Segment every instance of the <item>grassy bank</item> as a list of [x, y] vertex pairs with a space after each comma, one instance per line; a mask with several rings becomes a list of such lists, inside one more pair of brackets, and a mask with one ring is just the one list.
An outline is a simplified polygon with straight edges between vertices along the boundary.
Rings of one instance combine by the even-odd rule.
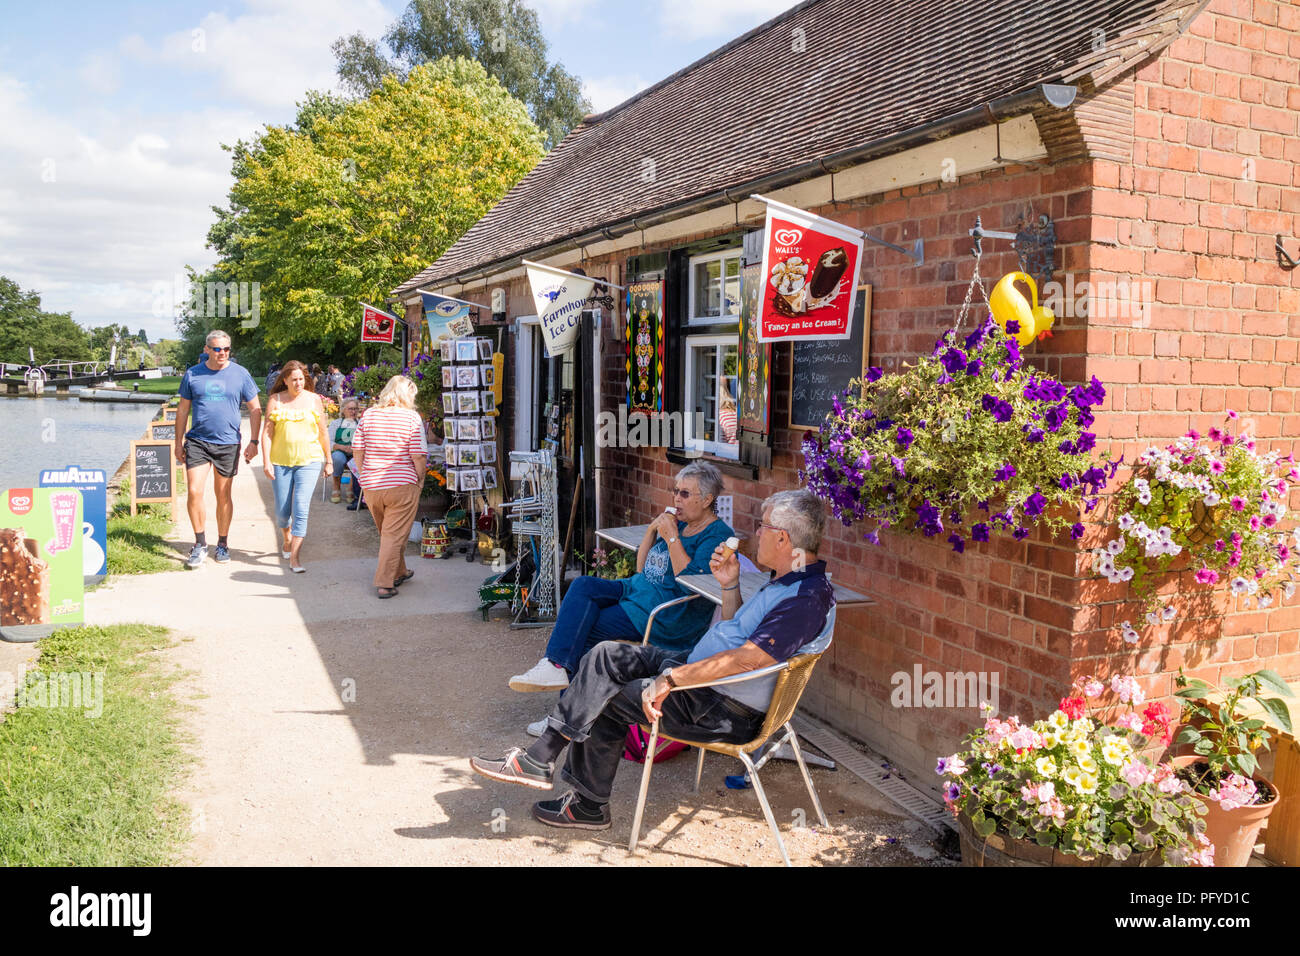
[[138, 390], [145, 393], [165, 395], [173, 395], [177, 393], [181, 379], [179, 376], [164, 376], [156, 379], [126, 380], [122, 382], [123, 387], [131, 387], [138, 384]]
[[[167, 674], [152, 653], [170, 644], [166, 628], [137, 625], [67, 629], [42, 641], [38, 670], [44, 674], [103, 674], [101, 696], [102, 711], [97, 717], [84, 695], [79, 706], [24, 706], [6, 716], [0, 726], [0, 865], [79, 866], [161, 865], [176, 862], [189, 832], [188, 814], [183, 804], [168, 796], [191, 759], [182, 747], [173, 687], [178, 675]], [[28, 699], [41, 701], [28, 674]]]
[[[179, 559], [174, 547], [165, 540], [172, 527], [171, 509], [166, 504], [140, 505], [135, 516], [130, 515], [130, 495], [119, 494], [109, 515], [107, 525], [108, 562], [107, 569], [109, 574], [145, 574], [180, 569]], [[182, 487], [178, 492], [177, 503], [184, 503], [184, 492]]]

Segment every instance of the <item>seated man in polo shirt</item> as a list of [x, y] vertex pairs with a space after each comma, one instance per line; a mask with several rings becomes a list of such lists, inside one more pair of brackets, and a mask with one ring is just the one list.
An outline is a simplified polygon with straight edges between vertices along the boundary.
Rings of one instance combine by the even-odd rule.
[[551, 790], [556, 757], [571, 743], [562, 778], [574, 788], [560, 799], [535, 803], [532, 816], [549, 826], [597, 830], [612, 826], [608, 805], [629, 722], [660, 720], [662, 733], [687, 739], [741, 743], [753, 740], [763, 723], [777, 679], [777, 674], [713, 688], [676, 689], [768, 667], [799, 654], [822, 652], [830, 643], [834, 622], [834, 597], [823, 563], [817, 557], [825, 521], [824, 504], [808, 490], [779, 492], [764, 501], [756, 561], [774, 572], [774, 578], [747, 602], [740, 601], [738, 559], [719, 545], [709, 566], [722, 587], [722, 620], [707, 631], [683, 663], [680, 651], [614, 642], [600, 643], [583, 659], [568, 690], [548, 717], [546, 732], [526, 750], [516, 747], [499, 758], [471, 758], [471, 769], [484, 776], [541, 790]]

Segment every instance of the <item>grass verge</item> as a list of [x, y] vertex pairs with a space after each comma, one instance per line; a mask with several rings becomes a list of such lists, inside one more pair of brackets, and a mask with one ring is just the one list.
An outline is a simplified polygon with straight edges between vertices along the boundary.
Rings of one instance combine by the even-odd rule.
[[[180, 569], [176, 549], [164, 539], [172, 527], [171, 509], [165, 504], [139, 505], [135, 516], [130, 515], [130, 498], [128, 494], [119, 494], [107, 520], [108, 574], [145, 574]], [[177, 501], [183, 501], [183, 490], [178, 489], [181, 496]]]
[[130, 388], [138, 383], [138, 391], [145, 393], [167, 395], [173, 395], [177, 393], [181, 379], [179, 376], [164, 376], [156, 379], [128, 380], [122, 380], [123, 387]]
[[[168, 795], [192, 759], [182, 746], [177, 704], [171, 688], [181, 675], [164, 673], [153, 652], [169, 645], [168, 630], [154, 625], [69, 628], [43, 640], [37, 667], [43, 675], [102, 673], [102, 714], [93, 718], [83, 695], [81, 707], [24, 706], [6, 716], [0, 726], [0, 866], [107, 866], [175, 864], [188, 837], [189, 821], [186, 806]], [[37, 693], [28, 674], [28, 701]]]

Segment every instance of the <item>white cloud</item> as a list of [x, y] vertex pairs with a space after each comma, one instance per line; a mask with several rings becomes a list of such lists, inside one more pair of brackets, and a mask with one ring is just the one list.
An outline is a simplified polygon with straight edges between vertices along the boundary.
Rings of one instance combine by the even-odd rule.
[[587, 20], [598, 10], [597, 0], [527, 0], [528, 5], [536, 11], [544, 30], [548, 32], [566, 24], [572, 24]]
[[77, 74], [81, 80], [90, 91], [105, 96], [113, 94], [119, 89], [121, 79], [117, 57], [101, 52], [89, 54]]
[[620, 104], [638, 92], [650, 85], [638, 75], [613, 75], [615, 76], [591, 77], [583, 81], [583, 92], [591, 103], [593, 112], [601, 113]]
[[155, 45], [137, 36], [128, 37], [122, 44], [123, 52], [145, 62], [159, 63], [186, 71], [212, 74], [218, 82], [219, 92], [251, 105], [283, 107], [302, 99], [307, 89], [337, 89], [334, 58], [329, 45], [340, 36], [358, 31], [372, 37], [381, 34], [396, 17], [377, 0], [247, 0], [248, 12], [234, 17], [218, 12], [210, 13], [191, 26], [170, 33]]
[[85, 326], [117, 322], [148, 330], [151, 338], [176, 334], [171, 317], [152, 314], [159, 283], [172, 284], [187, 264], [202, 268], [214, 259], [203, 243], [212, 220], [211, 205], [223, 205], [229, 186], [229, 156], [218, 144], [249, 136], [259, 126], [255, 113], [217, 109], [145, 116], [105, 110], [72, 117], [50, 115], [31, 102], [27, 88], [13, 77], [0, 75], [0, 239], [0, 274], [40, 293], [46, 309], [69, 312]]
[[734, 38], [797, 4], [789, 0], [660, 0], [660, 23], [665, 35], [689, 42], [709, 38], [726, 41]]

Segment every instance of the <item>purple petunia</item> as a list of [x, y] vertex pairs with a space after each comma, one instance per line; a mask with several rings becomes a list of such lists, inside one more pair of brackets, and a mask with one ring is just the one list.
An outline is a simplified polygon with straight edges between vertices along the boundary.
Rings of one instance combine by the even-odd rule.
[[966, 371], [967, 375], [973, 377], [977, 376], [981, 373], [983, 366], [983, 362], [978, 359], [972, 359], [966, 366]]
[[879, 380], [883, 375], [883, 370], [879, 367], [872, 366], [868, 368], [867, 375], [867, 381], [873, 383]]
[[901, 477], [905, 477], [905, 462], [900, 458], [896, 456], [891, 456], [891, 461], [896, 473]]
[[965, 370], [968, 359], [964, 352], [954, 347], [946, 350], [941, 357], [940, 361], [945, 370], [952, 375]]
[[1068, 440], [1064, 440], [1058, 444], [1058, 450], [1066, 454], [1075, 454], [1076, 451], [1074, 443]]
[[1020, 323], [1016, 320], [1008, 320], [1005, 326], [1005, 330], [1008, 335], [1016, 335], [1020, 330]]
[[895, 438], [897, 444], [905, 451], [910, 447], [914, 440], [914, 435], [911, 430], [903, 426], [899, 426], [896, 431]]
[[858, 460], [857, 467], [864, 470], [870, 470], [872, 463], [871, 457], [868, 451], [864, 450]]
[[1055, 433], [1068, 418], [1068, 405], [1062, 403], [1053, 406], [1047, 410], [1045, 417], [1045, 424], [1048, 431]]
[[952, 546], [952, 550], [957, 553], [964, 553], [964, 541], [960, 535], [954, 533], [949, 536], [947, 540]]
[[988, 542], [990, 539], [990, 526], [984, 523], [977, 523], [971, 527], [971, 535], [973, 540], [981, 542]]
[[1023, 506], [1025, 513], [1031, 517], [1037, 517], [1042, 514], [1046, 506], [1047, 502], [1040, 492], [1036, 491], [1024, 501]]
[[1022, 526], [1015, 529], [1011, 535], [1017, 540], [1022, 540], [1030, 534], [1028, 528]]
[[1041, 428], [1030, 428], [1027, 433], [1026, 440], [1029, 443], [1040, 443], [1044, 440], [1045, 434]]
[[1001, 466], [994, 475], [994, 481], [1005, 481], [1016, 476], [1017, 470], [1015, 465], [1008, 462]]
[[1096, 443], [1096, 437], [1094, 433], [1085, 431], [1080, 434], [1075, 446], [1079, 454], [1085, 453], [1093, 449]]
[[1084, 531], [1084, 527], [1082, 523], [1076, 523], [1071, 526], [1070, 533], [1071, 538], [1075, 540], [1082, 538]]

